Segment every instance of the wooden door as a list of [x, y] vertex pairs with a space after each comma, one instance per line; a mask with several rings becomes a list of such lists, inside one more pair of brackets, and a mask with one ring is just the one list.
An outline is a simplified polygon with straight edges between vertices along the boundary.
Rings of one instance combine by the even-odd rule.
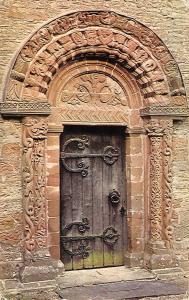
[[65, 270], [70, 270], [111, 266], [118, 266], [124, 264], [125, 235], [126, 206], [125, 177], [125, 155], [124, 132], [123, 128], [117, 127], [106, 127], [66, 126], [61, 139], [61, 258], [65, 265]]

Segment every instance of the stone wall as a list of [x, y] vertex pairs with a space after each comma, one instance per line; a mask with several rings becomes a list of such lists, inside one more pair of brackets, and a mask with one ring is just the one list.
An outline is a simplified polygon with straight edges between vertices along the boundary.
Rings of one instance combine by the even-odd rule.
[[[0, 84], [1, 96], [3, 93], [3, 85], [5, 80], [5, 76], [8, 71], [11, 64], [11, 60], [15, 53], [29, 36], [45, 22], [71, 10], [97, 8], [101, 9], [109, 8], [125, 14], [134, 18], [150, 28], [160, 37], [172, 53], [179, 65], [184, 81], [187, 93], [189, 93], [189, 69], [188, 52], [189, 48], [188, 29], [189, 21], [188, 17], [189, 7], [189, 1], [185, 0], [174, 0], [170, 1], [164, 0], [153, 0], [149, 1], [143, 0], [89, 0], [83, 1], [75, 0], [40, 0], [29, 1], [23, 0], [0, 0], [0, 29], [1, 33], [0, 54]], [[18, 249], [20, 246], [20, 238], [22, 230], [21, 212], [22, 200], [20, 165], [21, 159], [20, 151], [21, 137], [21, 127], [19, 121], [15, 120], [4, 120], [0, 125], [1, 154], [0, 161], [2, 170], [0, 180], [1, 187], [0, 194], [0, 254], [0, 261], [20, 259], [21, 253]], [[189, 213], [188, 185], [189, 179], [188, 134], [188, 121], [181, 124], [175, 124], [174, 145], [174, 180], [173, 184], [175, 203], [175, 245], [179, 260], [182, 260], [182, 265], [186, 267], [186, 263], [189, 253], [189, 229], [187, 213]], [[8, 251], [10, 256], [3, 256], [4, 250]], [[12, 275], [13, 277], [16, 270], [16, 262]]]
[[[19, 121], [9, 120], [10, 121], [0, 122], [0, 141], [1, 139], [0, 148], [0, 278], [3, 276], [10, 277], [17, 276], [17, 263], [20, 263], [22, 257], [21, 253], [22, 227], [22, 201], [21, 178], [21, 127]], [[8, 263], [9, 268], [6, 267]]]

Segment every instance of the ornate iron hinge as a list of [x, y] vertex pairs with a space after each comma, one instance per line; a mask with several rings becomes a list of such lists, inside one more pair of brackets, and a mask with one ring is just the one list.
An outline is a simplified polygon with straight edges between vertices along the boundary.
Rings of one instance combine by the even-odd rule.
[[[80, 256], [85, 259], [89, 256], [89, 252], [91, 249], [89, 246], [89, 241], [95, 240], [96, 238], [100, 238], [107, 245], [112, 247], [117, 241], [120, 235], [119, 235], [117, 231], [114, 227], [110, 226], [105, 229], [101, 235], [94, 235], [86, 236], [82, 235], [86, 232], [86, 230], [90, 229], [89, 222], [87, 218], [83, 218], [81, 222], [74, 222], [69, 224], [65, 226], [63, 230], [63, 234], [61, 237], [61, 241], [64, 251], [72, 257], [76, 256]], [[82, 236], [67, 236], [67, 235], [71, 230], [74, 226], [76, 226], [78, 231], [81, 235]], [[74, 249], [73, 245], [74, 242], [78, 243], [79, 241], [79, 245], [75, 248]], [[69, 250], [70, 245], [72, 246], [72, 250]]]
[[[72, 143], [76, 143], [77, 147], [79, 150], [83, 150], [87, 147], [89, 146], [89, 139], [85, 136], [81, 138], [72, 138], [65, 142], [62, 148], [61, 155], [62, 162], [64, 166], [68, 171], [76, 173], [80, 173], [84, 177], [88, 175], [88, 170], [89, 166], [84, 163], [83, 159], [86, 158], [94, 158], [98, 157], [102, 158], [105, 163], [109, 165], [113, 165], [118, 159], [119, 155], [119, 153], [118, 149], [114, 148], [113, 146], [109, 145], [105, 147], [103, 153], [86, 154], [82, 153], [66, 153], [66, 148]], [[81, 161], [77, 162], [77, 167], [75, 168], [70, 167], [66, 162], [66, 159], [82, 159]]]

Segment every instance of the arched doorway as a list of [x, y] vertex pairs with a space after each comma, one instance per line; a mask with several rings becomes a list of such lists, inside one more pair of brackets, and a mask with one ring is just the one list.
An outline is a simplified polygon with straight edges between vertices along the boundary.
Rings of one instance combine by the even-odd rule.
[[147, 266], [151, 268], [163, 268], [176, 265], [172, 247], [173, 232], [172, 223], [172, 129], [174, 121], [188, 115], [184, 86], [179, 69], [174, 59], [162, 41], [148, 28], [131, 18], [108, 11], [85, 11], [83, 12], [74, 12], [56, 19], [42, 26], [26, 43], [15, 58], [7, 78], [4, 101], [1, 105], [1, 115], [22, 117], [23, 129], [23, 181], [24, 241], [25, 261], [38, 257], [43, 260], [43, 253], [48, 249], [54, 259], [60, 259], [60, 136], [67, 125], [110, 126], [121, 126], [126, 128], [125, 166], [127, 182], [127, 212], [125, 216], [127, 223], [127, 246], [124, 256], [125, 263], [130, 266]]

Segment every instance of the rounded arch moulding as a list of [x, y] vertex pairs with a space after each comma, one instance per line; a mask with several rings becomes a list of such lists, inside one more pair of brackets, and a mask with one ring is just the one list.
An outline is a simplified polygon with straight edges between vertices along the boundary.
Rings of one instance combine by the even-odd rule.
[[2, 115], [16, 115], [18, 116], [36, 114], [49, 115], [51, 112], [51, 99], [48, 99], [48, 94], [49, 88], [60, 69], [65, 68], [73, 61], [77, 62], [85, 59], [90, 60], [106, 61], [113, 65], [120, 66], [125, 72], [130, 74], [137, 84], [143, 97], [143, 101], [140, 110], [141, 116], [156, 115], [167, 115], [177, 117], [188, 116], [188, 111], [186, 95], [184, 85], [178, 65], [173, 57], [165, 45], [153, 31], [130, 17], [125, 16], [112, 11], [99, 11], [79, 11], [70, 13], [59, 17], [51, 21], [44, 25], [35, 32], [22, 47], [14, 58], [12, 65], [7, 76], [4, 91], [3, 100], [0, 105]]

